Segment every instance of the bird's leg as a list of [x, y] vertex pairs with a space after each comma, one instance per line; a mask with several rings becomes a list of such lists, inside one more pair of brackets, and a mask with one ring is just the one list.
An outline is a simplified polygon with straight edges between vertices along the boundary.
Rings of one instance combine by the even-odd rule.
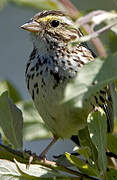
[[45, 155], [46, 155], [48, 151], [51, 147], [54, 143], [55, 145], [55, 143], [58, 139], [58, 137], [54, 136], [54, 137], [47, 147], [43, 150], [43, 151], [39, 156], [39, 157], [44, 163], [46, 160]]
[[[41, 161], [41, 162], [46, 163], [51, 165], [55, 165], [55, 162], [46, 160], [46, 157], [45, 156], [50, 148], [51, 148], [52, 145], [55, 144], [55, 143], [58, 139], [58, 137], [54, 136], [54, 137], [50, 143], [49, 144], [38, 157]], [[35, 154], [31, 154], [29, 158], [29, 163], [26, 167], [28, 170], [30, 166], [30, 165], [34, 159], [34, 158], [36, 155]]]

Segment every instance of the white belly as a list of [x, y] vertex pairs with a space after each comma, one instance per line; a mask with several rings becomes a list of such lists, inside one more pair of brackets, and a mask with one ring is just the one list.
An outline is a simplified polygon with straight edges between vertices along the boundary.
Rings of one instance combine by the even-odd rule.
[[[34, 103], [45, 124], [50, 131], [55, 135], [62, 138], [68, 138], [78, 133], [78, 130], [84, 128], [86, 125], [86, 121], [88, 113], [87, 113], [86, 109], [81, 109], [81, 110], [74, 107], [72, 106], [74, 105], [70, 104], [61, 103], [64, 97], [64, 93], [65, 87], [67, 83], [60, 83], [56, 88], [52, 88], [54, 87], [54, 83], [53, 77], [49, 76], [47, 81], [45, 85], [42, 86], [42, 78], [34, 78], [34, 80], [30, 80], [30, 84], [33, 88], [36, 82], [38, 82], [38, 89], [39, 87], [38, 94], [36, 87], [34, 90]], [[30, 91], [30, 94], [32, 94], [32, 91]]]
[[[78, 61], [74, 60], [75, 59], [79, 59], [80, 57], [80, 61], [86, 60], [85, 64], [86, 63], [88, 62], [88, 58], [83, 56], [83, 55], [82, 51], [77, 54], [72, 55], [68, 57], [67, 54], [63, 58], [59, 51], [59, 60], [55, 53], [50, 51], [49, 57], [48, 59], [45, 53], [47, 52], [43, 51], [44, 55], [36, 56], [35, 59], [29, 60], [30, 64], [28, 68], [27, 67], [26, 79], [28, 88], [31, 95], [34, 100], [34, 103], [45, 124], [53, 134], [59, 137], [64, 138], [70, 137], [75, 134], [77, 134], [78, 130], [85, 127], [86, 126], [86, 122], [87, 116], [89, 112], [89, 108], [87, 111], [87, 106], [82, 109], [78, 109], [76, 108], [71, 104], [61, 104], [61, 103], [64, 98], [64, 91], [67, 84], [69, 80], [74, 78], [80, 67], [84, 65]], [[92, 55], [90, 55], [89, 59], [93, 59]], [[88, 51], [87, 49], [83, 47], [84, 49]], [[61, 77], [63, 78], [59, 78], [59, 74]], [[36, 82], [38, 84], [38, 88], [36, 84]], [[41, 49], [40, 52], [42, 53]], [[53, 54], [53, 56], [50, 55]]]

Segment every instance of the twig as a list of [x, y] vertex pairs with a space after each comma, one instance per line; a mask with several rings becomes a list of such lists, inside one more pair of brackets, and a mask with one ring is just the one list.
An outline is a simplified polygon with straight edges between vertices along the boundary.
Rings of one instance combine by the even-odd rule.
[[71, 44], [75, 45], [79, 43], [80, 42], [85, 42], [97, 37], [101, 34], [108, 30], [114, 26], [117, 25], [117, 22], [110, 24], [102, 28], [97, 31], [96, 31], [91, 34], [84, 36], [83, 36], [80, 38], [79, 38], [78, 42], [74, 42]]
[[[108, 56], [107, 55], [103, 45], [99, 38], [94, 38], [96, 39], [92, 39], [91, 41], [97, 51], [99, 55], [99, 56], [104, 57]], [[80, 13], [78, 9], [76, 9], [76, 7], [68, 0], [59, 0], [65, 7], [68, 12], [74, 16], [78, 16]], [[84, 30], [89, 34], [93, 32], [92, 31], [89, 25], [88, 24], [84, 24], [86, 25], [83, 25]]]
[[[19, 172], [19, 173], [23, 175], [23, 177], [27, 177], [27, 174], [23, 171], [22, 170], [19, 166], [19, 165], [16, 159], [14, 157], [14, 161], [16, 165], [17, 169]], [[70, 177], [71, 180], [81, 180], [81, 177]], [[32, 175], [30, 175], [30, 179], [35, 179], [36, 177]], [[49, 178], [48, 176], [48, 180], [51, 180], [53, 178]], [[55, 179], [56, 179], [56, 178], [55, 177]]]
[[[80, 178], [78, 179], [82, 179], [82, 177], [84, 177], [90, 180], [101, 180], [98, 178], [89, 176], [86, 174], [84, 174], [78, 171], [73, 170], [64, 166], [58, 165], [54, 162], [52, 161], [45, 161], [44, 163], [39, 160], [39, 155], [38, 157], [35, 153], [34, 155], [31, 151], [28, 151], [22, 152], [11, 149], [11, 148], [4, 145], [0, 145], [1, 147], [1, 153], [2, 151], [2, 147], [5, 153], [6, 151], [8, 157], [8, 153], [10, 153], [9, 156], [9, 160], [13, 162], [14, 162], [14, 158], [15, 160], [16, 158], [19, 162], [28, 164], [29, 165], [25, 167], [27, 168], [27, 167], [29, 168], [30, 166], [29, 161], [30, 155], [32, 159], [31, 165], [32, 164], [37, 164], [47, 167], [56, 171], [59, 171], [57, 170], [68, 173], [72, 175], [76, 175], [77, 176], [76, 178], [77, 180], [79, 176]], [[16, 160], [15, 161], [15, 163], [17, 163]], [[72, 177], [71, 178], [72, 180]]]
[[[100, 39], [99, 38], [95, 38], [91, 40], [91, 41], [94, 46], [100, 57], [106, 57], [107, 55], [103, 45]], [[90, 33], [91, 35], [92, 31], [89, 25], [88, 24], [84, 24], [86, 25], [83, 25], [83, 27], [89, 35]]]
[[85, 24], [89, 23], [93, 17], [98, 15], [98, 16], [107, 12], [103, 10], [95, 10], [97, 11], [92, 11], [92, 12], [87, 14], [87, 15], [84, 16], [79, 18], [76, 22], [81, 26], [83, 26]]
[[89, 176], [86, 174], [84, 174], [78, 171], [73, 170], [64, 166], [58, 165], [57, 164], [55, 165], [50, 164], [46, 163], [42, 163], [39, 161], [35, 161], [36, 164], [39, 164], [52, 169], [55, 170], [60, 170], [60, 171], [68, 173], [74, 175], [82, 177], [80, 178], [84, 177], [90, 180], [101, 180], [99, 178], [95, 177]]
[[[67, 168], [63, 166], [64, 167], [60, 166], [60, 167], [58, 165], [57, 169], [60, 168], [59, 171], [60, 170], [61, 170], [65, 172], [76, 175], [82, 177], [84, 177], [91, 180], [101, 180], [99, 178], [93, 177], [86, 174], [81, 173], [77, 171]], [[63, 169], [64, 169], [65, 170], [63, 170]]]

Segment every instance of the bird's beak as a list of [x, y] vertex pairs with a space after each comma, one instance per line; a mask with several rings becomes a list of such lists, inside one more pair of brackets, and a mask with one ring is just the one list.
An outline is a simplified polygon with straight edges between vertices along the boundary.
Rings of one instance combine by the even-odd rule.
[[39, 23], [33, 20], [30, 21], [21, 26], [21, 28], [30, 32], [39, 32], [40, 31], [40, 27]]

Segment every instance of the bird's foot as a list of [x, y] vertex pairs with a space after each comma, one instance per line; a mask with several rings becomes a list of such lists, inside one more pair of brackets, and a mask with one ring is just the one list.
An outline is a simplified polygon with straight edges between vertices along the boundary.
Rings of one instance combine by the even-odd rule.
[[43, 163], [47, 162], [45, 161], [47, 160], [45, 155], [41, 154], [39, 156], [39, 160]]
[[50, 165], [55, 165], [57, 163], [55, 161], [51, 161], [47, 160], [46, 156], [45, 155], [41, 155], [40, 154], [39, 159], [41, 162], [42, 163]]
[[29, 158], [28, 164], [26, 165], [26, 169], [30, 169], [29, 168], [33, 161], [36, 156], [35, 152], [34, 154], [31, 154]]

